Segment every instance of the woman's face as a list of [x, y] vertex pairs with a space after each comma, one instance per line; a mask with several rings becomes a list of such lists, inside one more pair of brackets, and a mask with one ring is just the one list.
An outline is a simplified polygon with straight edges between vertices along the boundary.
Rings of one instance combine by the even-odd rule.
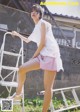
[[34, 21], [39, 20], [40, 15], [37, 11], [33, 10], [31, 13], [31, 17]]

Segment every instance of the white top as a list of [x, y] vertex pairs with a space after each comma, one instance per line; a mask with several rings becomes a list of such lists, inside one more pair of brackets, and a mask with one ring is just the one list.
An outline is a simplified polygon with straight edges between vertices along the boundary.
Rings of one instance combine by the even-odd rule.
[[45, 23], [46, 29], [46, 41], [45, 46], [40, 52], [40, 54], [44, 56], [48, 56], [53, 57], [60, 56], [60, 53], [58, 45], [56, 39], [55, 39], [52, 31], [52, 27], [50, 23], [42, 19], [41, 18], [37, 24], [36, 24], [34, 29], [30, 36], [28, 38], [29, 40], [34, 42], [38, 44], [36, 45], [39, 46], [41, 38], [41, 24], [42, 22]]

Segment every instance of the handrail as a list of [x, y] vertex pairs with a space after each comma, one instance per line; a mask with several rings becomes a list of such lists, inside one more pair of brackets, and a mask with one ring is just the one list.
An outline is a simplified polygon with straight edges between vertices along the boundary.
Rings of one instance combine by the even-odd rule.
[[[53, 89], [52, 92], [53, 92], [64, 91], [62, 90], [67, 91], [71, 91], [72, 89], [76, 89], [80, 88], [80, 86], [75, 86], [71, 87], [67, 87], [65, 88]], [[44, 95], [45, 91], [41, 91], [36, 94], [38, 95]]]
[[[12, 30], [3, 28], [0, 28], [1, 31], [6, 32], [12, 32]], [[21, 32], [17, 32], [20, 33], [22, 35], [29, 36], [31, 34], [26, 34]]]

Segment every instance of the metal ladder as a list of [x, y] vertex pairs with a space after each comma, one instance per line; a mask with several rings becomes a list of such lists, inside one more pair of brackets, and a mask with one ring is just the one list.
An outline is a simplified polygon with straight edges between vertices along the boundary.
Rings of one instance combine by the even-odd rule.
[[[72, 86], [74, 87], [69, 87], [65, 88], [55, 89], [53, 90], [53, 94], [59, 94], [57, 93], [61, 94], [62, 98], [64, 102], [64, 107], [58, 108], [60, 109], [56, 109], [55, 110], [54, 105], [52, 101], [51, 99], [50, 108], [50, 112], [62, 112], [66, 110], [73, 109], [79, 107], [80, 107], [80, 101], [76, 92], [76, 90], [79, 90], [80, 92], [80, 86]], [[68, 105], [66, 95], [65, 93], [67, 92], [71, 92], [75, 102], [75, 104], [71, 105], [72, 106]], [[38, 95], [44, 95], [45, 91], [40, 91], [42, 92], [38, 93]]]
[[[23, 55], [23, 41], [21, 38], [21, 46], [18, 53], [17, 53], [6, 51], [5, 50], [6, 39], [8, 38], [7, 35], [11, 35], [11, 32], [6, 32], [4, 35], [3, 41], [0, 51], [0, 84], [1, 86], [5, 86], [9, 94], [7, 95], [10, 96], [13, 89], [13, 87], [17, 87], [18, 85], [17, 80], [18, 82], [18, 75], [17, 77], [18, 71], [19, 61], [21, 57], [21, 64], [25, 63], [24, 62]], [[11, 66], [7, 66], [3, 65], [3, 57], [4, 55], [13, 56], [13, 57], [17, 57], [16, 67], [15, 65], [15, 67]], [[24, 85], [22, 91], [23, 94], [22, 97], [23, 95], [22, 100], [22, 112], [24, 112]], [[2, 70], [9, 70], [9, 73], [4, 77], [3, 78]], [[13, 102], [13, 104], [20, 104], [20, 102]], [[7, 79], [10, 77], [13, 79], [11, 80]]]

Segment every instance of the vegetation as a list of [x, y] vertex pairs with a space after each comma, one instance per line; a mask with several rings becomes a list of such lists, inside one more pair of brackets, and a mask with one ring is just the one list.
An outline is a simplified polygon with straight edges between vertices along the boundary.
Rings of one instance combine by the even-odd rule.
[[[25, 102], [24, 105], [25, 105], [25, 112], [42, 112], [42, 104], [43, 104], [43, 100], [39, 98], [35, 98], [35, 99], [25, 99]], [[55, 97], [54, 100], [52, 101], [54, 105], [54, 107], [55, 109], [63, 108], [64, 107], [64, 103], [63, 100], [59, 100]], [[16, 105], [13, 107], [13, 112], [21, 112], [21, 110], [22, 109], [20, 105]], [[73, 110], [68, 110], [63, 112], [80, 112], [80, 110], [76, 108], [76, 109], [73, 109]], [[74, 100], [69, 100], [68, 98], [67, 103], [68, 103], [68, 105], [72, 105], [72, 104], [75, 104]], [[5, 111], [5, 112], [12, 112], [12, 111]], [[2, 111], [0, 111], [0, 112], [2, 112]], [[0, 109], [1, 110], [1, 109]]]

